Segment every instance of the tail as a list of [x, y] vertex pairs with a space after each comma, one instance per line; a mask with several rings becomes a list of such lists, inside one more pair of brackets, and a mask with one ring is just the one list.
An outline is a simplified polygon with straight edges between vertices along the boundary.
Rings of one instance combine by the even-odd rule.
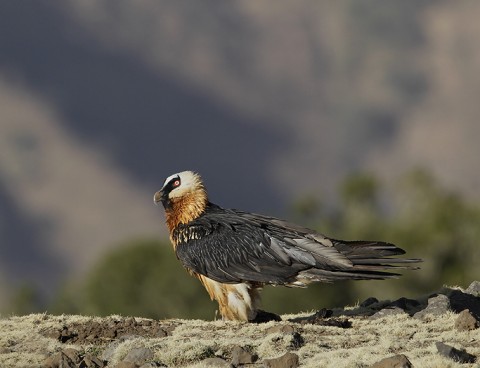
[[380, 280], [392, 278], [398, 278], [401, 274], [392, 271], [404, 269], [413, 270], [420, 268], [412, 265], [423, 261], [420, 259], [392, 258], [392, 257], [405, 254], [404, 250], [390, 243], [373, 241], [341, 241], [332, 239], [333, 246], [352, 263], [348, 266], [325, 269], [321, 269], [313, 268], [302, 272], [302, 277], [306, 277], [311, 281], [317, 281], [330, 282], [338, 280], [368, 280], [375, 279]]

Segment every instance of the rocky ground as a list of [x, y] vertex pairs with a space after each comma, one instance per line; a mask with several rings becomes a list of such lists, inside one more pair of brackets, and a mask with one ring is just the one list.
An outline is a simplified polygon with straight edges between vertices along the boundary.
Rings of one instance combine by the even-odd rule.
[[458, 288], [448, 288], [424, 298], [415, 300], [403, 298], [393, 301], [379, 301], [371, 297], [355, 307], [319, 311], [315, 313], [282, 316], [282, 321], [261, 324], [190, 320], [153, 320], [140, 318], [113, 316], [104, 318], [94, 317], [39, 314], [17, 317], [0, 318], [0, 367], [114, 367], [118, 368], [177, 367], [236, 367], [240, 366], [255, 367], [380, 367], [480, 367], [480, 282], [474, 282], [465, 290]]

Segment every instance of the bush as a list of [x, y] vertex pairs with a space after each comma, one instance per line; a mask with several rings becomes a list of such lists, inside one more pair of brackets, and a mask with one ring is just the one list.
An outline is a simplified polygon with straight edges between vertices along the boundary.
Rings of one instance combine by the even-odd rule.
[[53, 308], [54, 312], [91, 314], [104, 316], [114, 314], [145, 317], [159, 319], [175, 317], [212, 319], [216, 307], [198, 280], [188, 275], [176, 258], [170, 244], [153, 240], [136, 240], [123, 245], [108, 254], [97, 263], [88, 276], [84, 285], [75, 293], [64, 290]]

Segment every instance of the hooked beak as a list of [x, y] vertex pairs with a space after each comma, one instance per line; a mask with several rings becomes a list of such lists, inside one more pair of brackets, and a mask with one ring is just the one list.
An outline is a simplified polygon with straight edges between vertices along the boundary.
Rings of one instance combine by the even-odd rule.
[[155, 204], [158, 205], [158, 203], [162, 201], [162, 198], [164, 194], [163, 189], [162, 189], [158, 191], [157, 191], [154, 195], [153, 199]]

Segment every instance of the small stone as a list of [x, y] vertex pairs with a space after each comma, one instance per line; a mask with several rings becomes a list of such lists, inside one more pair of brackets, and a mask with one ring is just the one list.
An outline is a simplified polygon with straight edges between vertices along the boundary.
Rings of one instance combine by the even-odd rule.
[[449, 298], [445, 295], [441, 294], [434, 297], [428, 298], [428, 304], [426, 308], [414, 314], [413, 318], [421, 319], [428, 314], [437, 315], [446, 314], [450, 309], [450, 305]]
[[164, 326], [163, 329], [167, 334], [167, 336], [172, 336], [176, 328], [176, 326], [172, 325], [168, 326]]
[[48, 329], [44, 331], [43, 330], [43, 335], [48, 338], [52, 338], [58, 340], [60, 340], [62, 330], [58, 329]]
[[266, 329], [266, 333], [269, 334], [277, 333], [286, 334], [295, 332], [295, 330], [293, 326], [289, 325], [282, 325], [276, 324], [278, 325], [275, 325]]
[[77, 336], [77, 334], [73, 332], [70, 332], [68, 328], [65, 326], [64, 326], [59, 335], [58, 340], [63, 343], [65, 343], [70, 340], [74, 340]]
[[476, 297], [480, 297], [480, 281], [473, 281], [465, 291], [465, 293], [470, 294]]
[[444, 356], [449, 358], [460, 363], [473, 363], [476, 361], [476, 357], [473, 355], [468, 353], [464, 350], [460, 350], [448, 345], [441, 342], [436, 342], [436, 346], [439, 353]]
[[166, 331], [159, 326], [155, 326], [152, 330], [151, 333], [153, 337], [166, 337], [168, 335]]
[[372, 297], [367, 298], [367, 299], [360, 303], [360, 307], [368, 307], [379, 302], [377, 298], [373, 297]]
[[144, 363], [148, 360], [154, 359], [153, 358], [154, 354], [152, 350], [147, 348], [134, 348], [128, 352], [124, 359], [124, 361], [136, 363], [136, 364], [140, 365]]
[[392, 308], [386, 308], [382, 309], [371, 316], [370, 315], [369, 319], [373, 320], [386, 317], [389, 316], [401, 314], [406, 314], [404, 310], [398, 307], [394, 307]]
[[212, 357], [214, 358], [208, 358], [203, 360], [202, 363], [204, 366], [219, 367], [229, 367], [230, 365], [228, 362], [221, 358], [217, 357]]
[[254, 363], [257, 359], [257, 355], [250, 353], [241, 347], [239, 346], [235, 346], [232, 351], [232, 359], [231, 364], [235, 366]]
[[455, 322], [455, 328], [460, 331], [466, 331], [473, 330], [479, 327], [480, 324], [478, 320], [472, 315], [468, 309], [464, 309], [458, 316]]
[[134, 317], [127, 317], [124, 321], [124, 325], [127, 326], [136, 326], [137, 324], [137, 323]]
[[268, 368], [295, 368], [299, 366], [299, 358], [297, 354], [289, 352], [288, 352], [283, 355], [279, 357], [270, 359], [265, 359], [263, 360], [263, 364]]
[[402, 354], [401, 354], [390, 357], [386, 358], [385, 358], [373, 364], [370, 368], [412, 368], [413, 366], [412, 364], [406, 356]]
[[314, 315], [312, 316], [315, 318], [328, 318], [332, 316], [333, 312], [332, 310], [324, 308], [323, 308], [320, 310], [316, 311]]
[[100, 356], [100, 359], [104, 361], [109, 361], [112, 357], [119, 345], [123, 342], [127, 340], [137, 338], [136, 336], [132, 335], [125, 335], [109, 343], [109, 345], [108, 345]]

